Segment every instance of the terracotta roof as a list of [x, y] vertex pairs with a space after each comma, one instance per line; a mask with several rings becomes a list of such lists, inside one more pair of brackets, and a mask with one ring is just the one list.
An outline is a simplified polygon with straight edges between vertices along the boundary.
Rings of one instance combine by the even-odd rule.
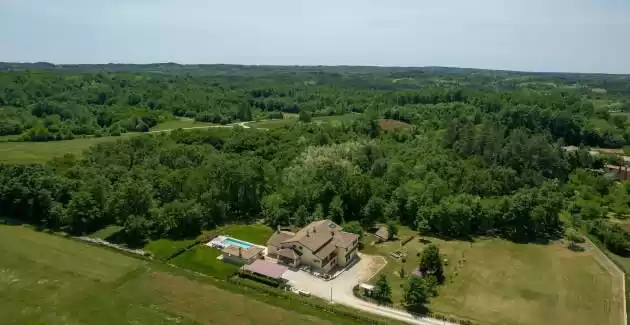
[[283, 248], [285, 249], [281, 249], [276, 253], [280, 256], [295, 260], [298, 256], [296, 252], [292, 249], [288, 248]]
[[227, 254], [233, 256], [239, 256], [244, 259], [248, 260], [255, 257], [261, 253], [264, 249], [260, 247], [256, 246], [253, 246], [246, 249], [243, 249], [239, 247], [232, 245], [231, 245], [222, 249], [222, 253]]
[[277, 231], [269, 238], [266, 244], [268, 246], [272, 246], [279, 247], [281, 243], [289, 239], [294, 237], [295, 235], [294, 233], [285, 231]]
[[295, 234], [295, 236], [284, 241], [283, 243], [298, 242], [308, 249], [314, 252], [318, 250], [333, 239], [335, 233], [339, 233], [339, 226], [329, 220], [320, 220], [311, 223], [303, 228]]
[[389, 239], [389, 233], [387, 228], [385, 227], [381, 227], [375, 232], [375, 236], [376, 236], [380, 238], [385, 240]]

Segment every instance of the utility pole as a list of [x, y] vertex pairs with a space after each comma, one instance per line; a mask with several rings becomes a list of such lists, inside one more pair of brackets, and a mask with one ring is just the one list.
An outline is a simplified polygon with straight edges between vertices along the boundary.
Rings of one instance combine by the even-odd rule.
[[332, 286], [333, 285], [329, 284], [330, 290], [330, 303], [334, 302], [333, 301], [332, 296]]

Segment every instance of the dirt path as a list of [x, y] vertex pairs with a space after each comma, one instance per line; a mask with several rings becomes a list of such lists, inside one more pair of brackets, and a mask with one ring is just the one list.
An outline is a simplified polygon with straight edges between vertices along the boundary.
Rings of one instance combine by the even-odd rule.
[[247, 129], [251, 127], [247, 125], [248, 121], [245, 122], [242, 122], [223, 125], [213, 125], [201, 126], [182, 128], [176, 128], [163, 130], [159, 130], [146, 132], [147, 133], [161, 133], [170, 132], [174, 130], [180, 129], [185, 130], [199, 129], [218, 128], [230, 128], [235, 126], [239, 126], [244, 128]]
[[[622, 308], [620, 311], [621, 315], [621, 325], [627, 325], [626, 295], [625, 288], [625, 276], [623, 271], [611, 260], [605, 254], [602, 250], [593, 243], [590, 239], [586, 238], [585, 246], [589, 249], [595, 252], [595, 256], [598, 262], [602, 267], [608, 271], [613, 279], [613, 282], [618, 284], [621, 297], [620, 296]], [[617, 293], [616, 292], [613, 287], [613, 293]]]

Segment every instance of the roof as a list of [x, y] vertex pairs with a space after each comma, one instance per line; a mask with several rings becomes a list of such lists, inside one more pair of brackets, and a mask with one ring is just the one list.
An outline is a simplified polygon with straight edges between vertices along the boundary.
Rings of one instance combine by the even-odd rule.
[[278, 255], [295, 260], [298, 256], [296, 252], [292, 249], [288, 248], [283, 248], [285, 249], [280, 249], [277, 253]]
[[376, 286], [365, 283], [362, 283], [358, 286], [361, 288], [366, 290], [371, 291], [375, 289], [375, 287]]
[[376, 231], [374, 235], [380, 238], [385, 240], [389, 239], [389, 232], [387, 228], [383, 226]]
[[335, 236], [335, 241], [337, 246], [345, 248], [349, 247], [353, 245], [354, 241], [358, 240], [359, 236], [359, 235], [352, 233], [342, 231], [338, 231], [338, 235]]
[[281, 279], [283, 274], [288, 270], [288, 268], [269, 261], [263, 260], [257, 260], [252, 263], [248, 265], [243, 266], [242, 269], [251, 272], [265, 276], [275, 279]]
[[[355, 234], [347, 232], [343, 232], [339, 226], [330, 220], [319, 220], [311, 223], [300, 230], [292, 236], [287, 232], [277, 232], [267, 243], [276, 247], [282, 243], [292, 243], [297, 242], [311, 251], [320, 258], [324, 258], [334, 251], [336, 247], [346, 248], [352, 246], [359, 236]], [[286, 238], [286, 239], [278, 243], [279, 238]]]
[[332, 239], [332, 232], [340, 227], [329, 220], [319, 220], [311, 223], [300, 230], [295, 235], [295, 236], [284, 241], [284, 243], [291, 242], [298, 242], [311, 251], [315, 252], [325, 244]]
[[330, 254], [336, 250], [337, 246], [335, 241], [331, 240], [313, 254], [321, 259], [323, 259], [330, 255]]
[[295, 235], [294, 233], [285, 231], [277, 231], [269, 238], [266, 244], [268, 246], [272, 246], [279, 247], [280, 244], [285, 241], [289, 239], [294, 237]]
[[250, 247], [246, 249], [243, 249], [233, 245], [231, 245], [222, 249], [222, 253], [227, 254], [233, 256], [239, 256], [244, 259], [248, 260], [255, 257], [261, 253], [264, 249], [262, 247], [254, 246]]

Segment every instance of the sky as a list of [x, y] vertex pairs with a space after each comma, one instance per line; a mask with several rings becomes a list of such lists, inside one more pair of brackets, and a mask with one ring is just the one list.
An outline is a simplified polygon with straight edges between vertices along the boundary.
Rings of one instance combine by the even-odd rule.
[[0, 61], [23, 62], [45, 61], [58, 64], [79, 63], [141, 63], [172, 62], [194, 64], [352, 65], [405, 66], [446, 66], [533, 71], [619, 73], [630, 73], [630, 0], [316, 0], [0, 0]]

